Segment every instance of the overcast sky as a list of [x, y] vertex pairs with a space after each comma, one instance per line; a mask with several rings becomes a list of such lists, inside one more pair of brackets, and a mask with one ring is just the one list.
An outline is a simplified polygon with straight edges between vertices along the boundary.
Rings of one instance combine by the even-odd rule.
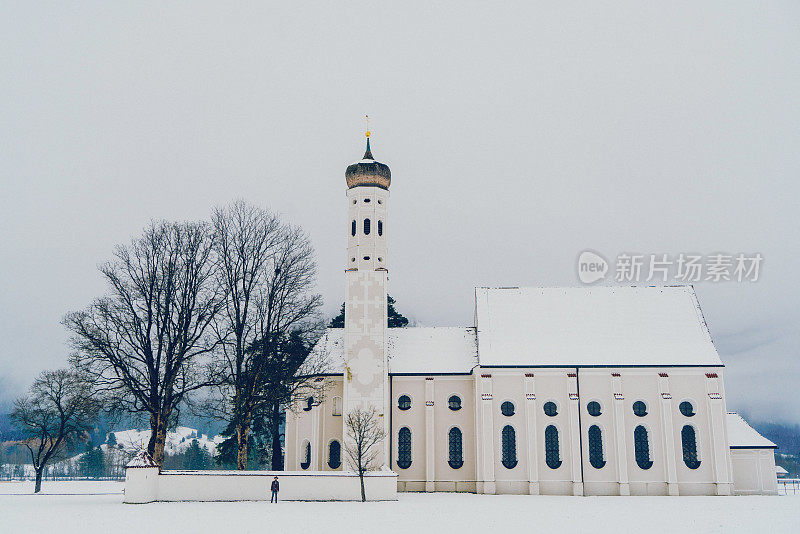
[[589, 247], [613, 261], [619, 253], [762, 253], [764, 260], [758, 282], [697, 283], [698, 296], [725, 368], [728, 406], [757, 418], [800, 422], [796, 389], [800, 378], [800, 295], [797, 272], [800, 255], [800, 2], [587, 2], [455, 3], [405, 2], [388, 11], [377, 2], [344, 7], [338, 2], [227, 3], [0, 2], [0, 402], [18, 394], [42, 368], [63, 365], [69, 353], [60, 319], [105, 292], [96, 267], [154, 218], [206, 219], [213, 207], [241, 197], [279, 212], [308, 231], [318, 254], [319, 286], [329, 315], [341, 304], [347, 230], [344, 168], [363, 154], [363, 115], [371, 114], [374, 157], [392, 166], [390, 210], [390, 287], [401, 311], [422, 325], [472, 325], [474, 286], [577, 285], [576, 256]]

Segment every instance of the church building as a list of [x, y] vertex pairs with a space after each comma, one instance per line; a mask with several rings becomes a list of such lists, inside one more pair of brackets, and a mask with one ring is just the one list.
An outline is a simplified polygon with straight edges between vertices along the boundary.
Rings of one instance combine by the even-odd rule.
[[388, 240], [393, 228], [387, 223], [391, 169], [373, 158], [368, 133], [364, 158], [346, 168], [348, 222], [345, 267], [345, 328], [329, 328], [314, 349], [314, 356], [327, 362], [327, 372], [309, 378], [325, 385], [324, 394], [309, 397], [287, 411], [285, 441], [286, 469], [300, 471], [351, 470], [346, 461], [344, 419], [351, 410], [375, 408], [386, 435], [378, 464], [398, 474], [398, 491], [441, 491], [495, 494], [605, 495], [716, 495], [777, 493], [773, 445], [736, 414], [727, 413], [722, 362], [714, 346], [693, 287], [476, 287], [473, 326], [387, 329]]

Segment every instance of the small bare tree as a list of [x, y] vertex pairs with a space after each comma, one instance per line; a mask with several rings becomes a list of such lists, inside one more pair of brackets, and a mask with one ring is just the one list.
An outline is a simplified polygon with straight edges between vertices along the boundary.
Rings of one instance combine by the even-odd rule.
[[119, 246], [115, 252], [115, 261], [103, 265], [99, 268], [110, 289], [108, 296], [97, 299], [85, 310], [68, 315], [63, 322], [73, 332], [73, 343], [76, 350], [73, 361], [84, 376], [91, 380], [96, 391], [103, 395], [104, 406], [117, 413], [142, 413], [149, 417], [151, 433], [147, 451], [160, 466], [163, 462], [166, 435], [169, 425], [175, 421], [179, 406], [187, 401], [190, 394], [212, 383], [207, 372], [208, 360], [217, 343], [210, 326], [223, 304], [222, 291], [214, 282], [211, 230], [203, 223], [154, 222], [128, 246]]
[[351, 468], [359, 474], [362, 502], [366, 501], [364, 475], [367, 471], [379, 469], [378, 459], [382, 451], [383, 441], [386, 437], [382, 421], [377, 411], [374, 407], [367, 409], [359, 408], [348, 413], [345, 422], [347, 437], [345, 449]]
[[44, 371], [33, 383], [28, 393], [16, 400], [10, 418], [24, 435], [23, 443], [29, 452], [35, 473], [35, 493], [40, 492], [43, 472], [46, 465], [50, 462], [61, 457], [68, 442], [76, 440], [79, 435], [90, 430], [97, 416], [100, 406], [98, 401], [94, 398], [89, 384], [73, 371], [62, 369], [53, 371]]

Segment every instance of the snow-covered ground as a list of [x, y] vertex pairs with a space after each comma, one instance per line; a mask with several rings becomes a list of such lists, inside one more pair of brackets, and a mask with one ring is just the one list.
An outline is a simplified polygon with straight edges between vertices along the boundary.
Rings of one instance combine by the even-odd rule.
[[[54, 482], [42, 487], [48, 495], [13, 495], [0, 482], [0, 532], [87, 534], [115, 532], [226, 532], [234, 530], [238, 533], [291, 532], [413, 533], [532, 532], [590, 532], [594, 534], [635, 532], [660, 533], [800, 532], [800, 511], [797, 498], [789, 497], [571, 497], [489, 496], [465, 494], [401, 494], [398, 502], [366, 503], [332, 503], [284, 502], [274, 505], [264, 502], [210, 503], [156, 503], [144, 505], [124, 505], [120, 493], [97, 495], [74, 495], [82, 489], [92, 491], [84, 482]], [[95, 486], [102, 491], [120, 489], [122, 484], [105, 482]]]

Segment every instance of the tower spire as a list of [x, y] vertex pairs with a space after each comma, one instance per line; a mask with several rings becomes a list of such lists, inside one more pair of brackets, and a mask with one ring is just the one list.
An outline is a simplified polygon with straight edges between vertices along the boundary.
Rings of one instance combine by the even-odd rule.
[[368, 115], [365, 115], [366, 126], [366, 130], [365, 134], [367, 141], [366, 150], [363, 159], [375, 160], [371, 152], [370, 143], [369, 139], [371, 134], [369, 127], [369, 123], [370, 119]]

